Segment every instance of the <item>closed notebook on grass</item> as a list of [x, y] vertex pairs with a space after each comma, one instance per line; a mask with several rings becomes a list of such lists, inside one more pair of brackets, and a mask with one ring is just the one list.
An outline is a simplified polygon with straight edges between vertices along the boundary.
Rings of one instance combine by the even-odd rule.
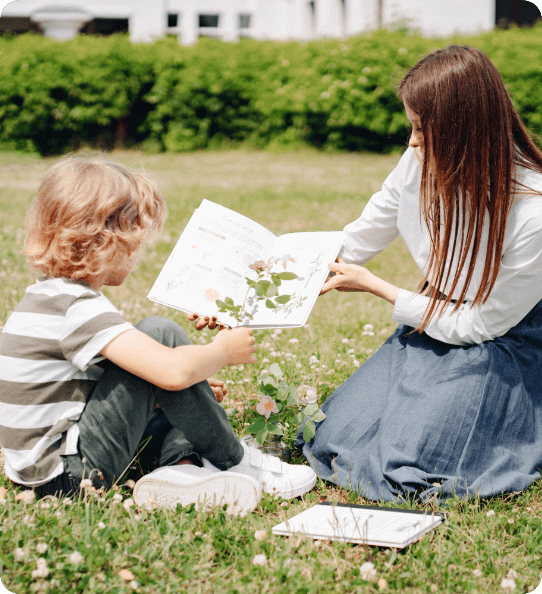
[[385, 547], [403, 548], [419, 539], [426, 533], [439, 525], [443, 520], [443, 514], [430, 514], [418, 511], [371, 506], [324, 502], [310, 508], [274, 527], [272, 533], [278, 535], [291, 535], [296, 534], [323, 540], [333, 540]]
[[295, 328], [305, 324], [328, 274], [328, 264], [334, 261], [344, 241], [344, 232], [312, 232], [290, 233], [278, 237], [263, 226], [236, 212], [204, 199], [191, 218], [148, 295], [149, 300], [187, 312], [195, 312], [202, 316], [217, 315], [219, 321], [231, 326], [241, 325], [256, 328]]

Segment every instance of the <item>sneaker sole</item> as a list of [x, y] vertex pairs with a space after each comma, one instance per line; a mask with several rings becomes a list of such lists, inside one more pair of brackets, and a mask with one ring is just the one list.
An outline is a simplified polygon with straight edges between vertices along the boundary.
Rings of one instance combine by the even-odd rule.
[[220, 472], [184, 485], [162, 478], [154, 477], [150, 474], [139, 480], [134, 489], [133, 497], [136, 504], [142, 507], [175, 509], [177, 505], [187, 506], [195, 503], [197, 511], [207, 511], [216, 506], [228, 505], [227, 513], [242, 516], [255, 509], [261, 500], [261, 487], [257, 481], [251, 477], [231, 472], [225, 473]]

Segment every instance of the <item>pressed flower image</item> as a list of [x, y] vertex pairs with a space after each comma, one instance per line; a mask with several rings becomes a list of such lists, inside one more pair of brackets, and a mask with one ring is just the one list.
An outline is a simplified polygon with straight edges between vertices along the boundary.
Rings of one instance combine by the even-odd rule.
[[204, 294], [204, 298], [206, 301], [213, 302], [220, 298], [220, 294], [219, 291], [213, 288], [207, 288]]

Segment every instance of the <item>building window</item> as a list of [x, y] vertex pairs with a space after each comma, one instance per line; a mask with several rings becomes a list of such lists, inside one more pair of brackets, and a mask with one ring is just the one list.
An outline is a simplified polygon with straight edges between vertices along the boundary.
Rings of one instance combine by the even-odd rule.
[[239, 28], [242, 29], [249, 29], [251, 26], [251, 15], [249, 14], [240, 14], [239, 17]]
[[167, 27], [170, 28], [175, 28], [179, 26], [179, 15], [177, 14], [171, 14], [171, 13], [167, 15]]
[[219, 24], [219, 14], [199, 14], [199, 28], [218, 28]]
[[80, 33], [90, 35], [110, 35], [116, 33], [128, 33], [128, 19], [118, 19], [96, 18], [89, 22], [81, 29]]

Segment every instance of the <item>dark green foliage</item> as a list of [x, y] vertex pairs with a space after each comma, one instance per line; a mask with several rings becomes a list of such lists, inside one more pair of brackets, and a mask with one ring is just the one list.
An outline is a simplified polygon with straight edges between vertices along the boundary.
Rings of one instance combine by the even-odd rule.
[[343, 40], [320, 40], [307, 43], [260, 42], [244, 38], [236, 45], [203, 38], [193, 47], [180, 47], [175, 39], [168, 38], [149, 45], [133, 45], [122, 34], [105, 38], [80, 37], [64, 44], [31, 34], [0, 38], [0, 144], [45, 154], [65, 152], [85, 142], [109, 148], [114, 145], [146, 142], [162, 150], [187, 151], [243, 143], [258, 147], [295, 147], [302, 143], [329, 149], [344, 150], [397, 151], [407, 140], [406, 118], [394, 88], [403, 75], [423, 55], [452, 43], [473, 45], [485, 51], [498, 67], [527, 126], [538, 135], [542, 132], [542, 101], [538, 92], [542, 79], [542, 27], [498, 30], [474, 37], [430, 39], [401, 32], [379, 31]]

